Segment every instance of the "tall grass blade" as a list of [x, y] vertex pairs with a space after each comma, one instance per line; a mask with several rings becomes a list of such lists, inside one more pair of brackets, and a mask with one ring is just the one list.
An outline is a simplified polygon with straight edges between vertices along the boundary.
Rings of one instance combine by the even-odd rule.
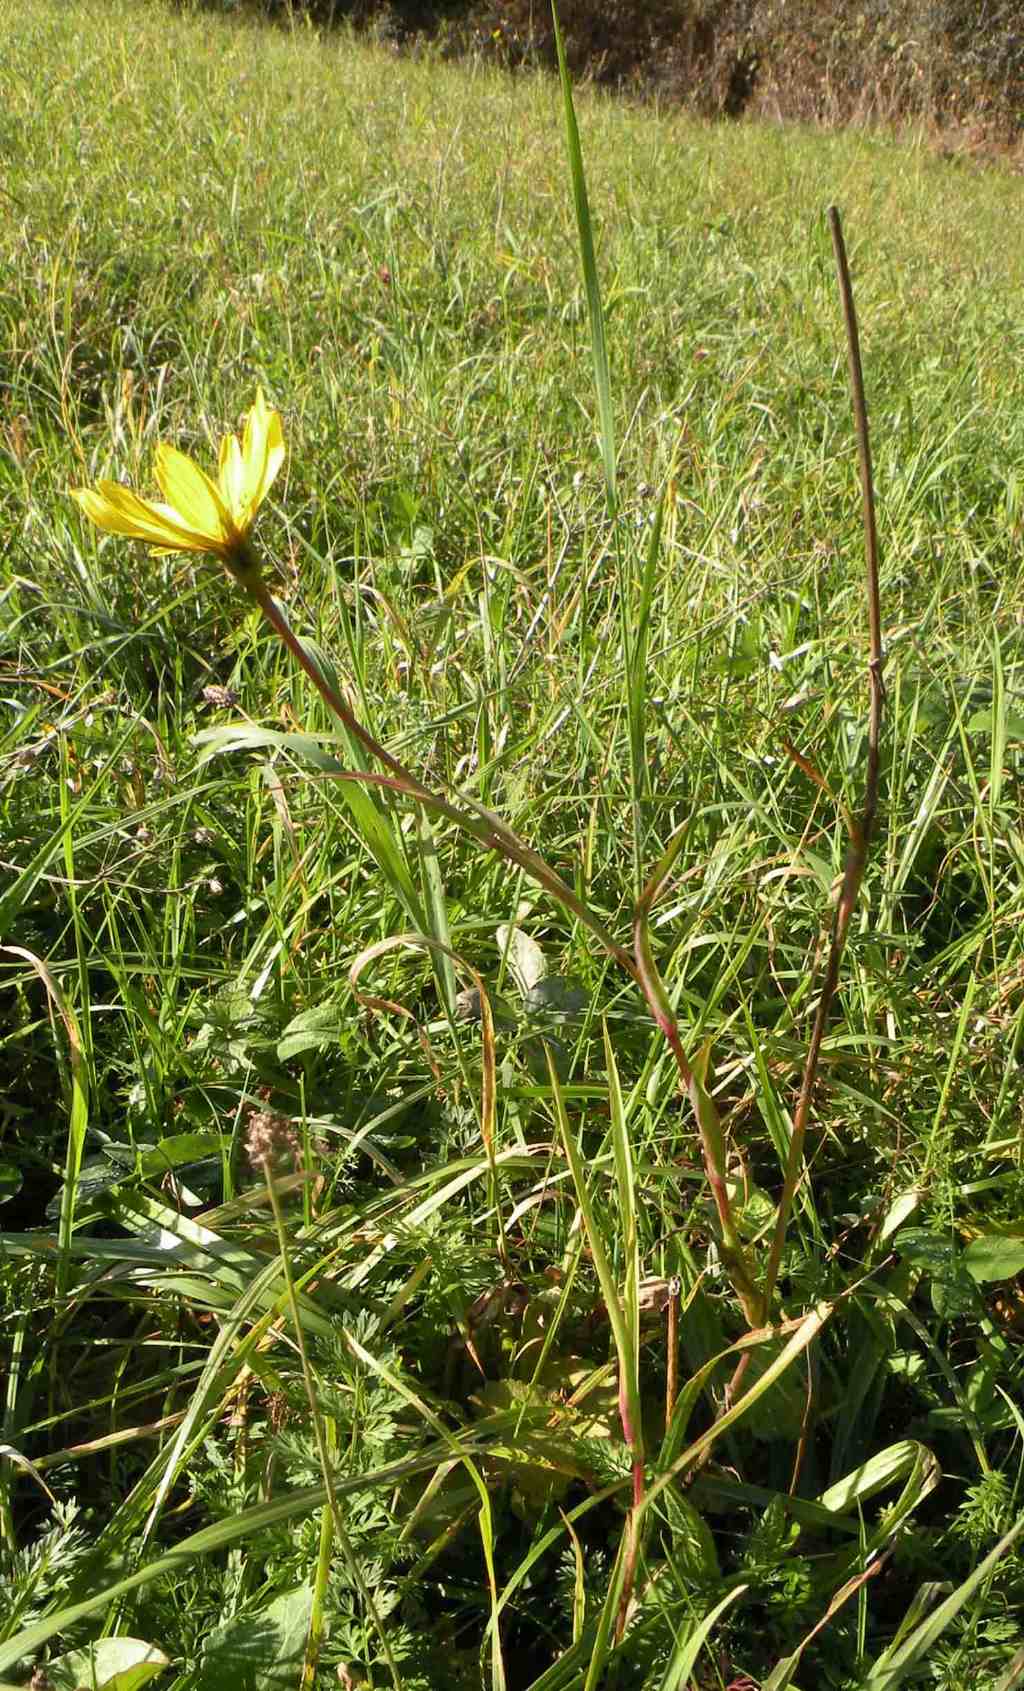
[[626, 1351], [620, 1359], [622, 1366], [620, 1381], [620, 1414], [627, 1439], [633, 1450], [634, 1465], [639, 1464], [642, 1482], [643, 1444], [640, 1393], [640, 1263], [632, 1153], [620, 1080], [608, 1026], [605, 1020], [603, 1032], [611, 1123], [611, 1132], [617, 1191], [617, 1212], [625, 1270], [622, 1303], [623, 1334]]
[[614, 423], [604, 318], [582, 154], [570, 79], [556, 4], [552, 1], [552, 16], [563, 104], [565, 132], [589, 321], [590, 336], [599, 414], [600, 440], [608, 515], [613, 519], [617, 511], [617, 473]]

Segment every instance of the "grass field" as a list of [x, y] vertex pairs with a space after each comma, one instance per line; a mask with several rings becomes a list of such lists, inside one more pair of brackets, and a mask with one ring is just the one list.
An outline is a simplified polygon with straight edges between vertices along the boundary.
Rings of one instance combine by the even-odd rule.
[[[0, 1453], [0, 1681], [63, 1688], [506, 1687], [511, 1691], [1002, 1688], [1024, 1683], [1023, 1162], [1024, 384], [1020, 181], [887, 136], [711, 127], [577, 93], [611, 374], [601, 420], [558, 85], [127, 0], [0, 0], [0, 533], [1, 1269], [5, 1365]], [[90, 528], [68, 491], [110, 477], [151, 495], [154, 448], [167, 440], [207, 465], [262, 390], [281, 414], [289, 455], [255, 529], [271, 592], [350, 712], [443, 806], [339, 774], [374, 766], [216, 560], [150, 552]], [[856, 454], [826, 206], [842, 208], [862, 330], [879, 508], [886, 689], [880, 818], [830, 1020], [795, 1195], [782, 1179], [838, 885], [865, 781], [868, 640]], [[636, 906], [706, 1112], [703, 1147], [668, 1044], [630, 970]], [[275, 1173], [246, 1155], [254, 1118], [289, 1154]], [[643, 889], [683, 825], [679, 851], [645, 925]]]

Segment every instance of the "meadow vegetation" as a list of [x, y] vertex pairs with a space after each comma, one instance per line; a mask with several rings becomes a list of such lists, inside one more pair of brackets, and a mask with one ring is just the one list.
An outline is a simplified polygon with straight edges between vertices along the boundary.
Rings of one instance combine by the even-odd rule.
[[[787, 121], [925, 123], [973, 146], [1019, 140], [1024, 119], [1024, 41], [1018, 0], [564, 0], [559, 10], [566, 59], [574, 76], [641, 97], [654, 97], [703, 116], [766, 116]], [[507, 67], [557, 68], [549, 0], [177, 0], [183, 8], [327, 27], [352, 27], [409, 50], [428, 42], [431, 51], [484, 56]]]
[[[1019, 182], [887, 135], [708, 124], [577, 96], [610, 371], [598, 384], [558, 82], [357, 43], [125, 0], [0, 0], [4, 217], [0, 229], [0, 1068], [0, 1269], [5, 1363], [0, 1434], [0, 1680], [38, 1686], [503, 1688], [536, 1691], [943, 1687], [1012, 1691], [1024, 1673], [1021, 1461], [1024, 614]], [[443, 806], [346, 773], [382, 768], [335, 715], [239, 585], [211, 558], [160, 555], [90, 528], [68, 491], [109, 477], [151, 494], [154, 448], [167, 440], [207, 466], [262, 390], [282, 417], [288, 457], [254, 530], [268, 585], [329, 691]], [[842, 207], [859, 310], [874, 445], [887, 689], [879, 824], [829, 1026], [776, 1286], [768, 1268], [797, 1093], [865, 762], [868, 644], [856, 455], [826, 205]], [[637, 929], [696, 1076], [691, 1100], [630, 963]], [[710, 1191], [692, 1103], [720, 1119], [731, 1245]]]

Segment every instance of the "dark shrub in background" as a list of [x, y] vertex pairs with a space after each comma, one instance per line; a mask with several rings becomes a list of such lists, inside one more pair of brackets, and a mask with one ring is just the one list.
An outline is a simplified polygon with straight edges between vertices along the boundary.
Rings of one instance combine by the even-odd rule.
[[[559, 11], [570, 66], [577, 77], [679, 103], [706, 115], [733, 116], [749, 111], [784, 119], [841, 123], [857, 120], [924, 120], [938, 125], [980, 123], [991, 135], [1016, 136], [1024, 127], [1024, 0], [561, 0]], [[198, 0], [218, 10], [256, 12], [278, 20], [307, 16], [318, 25], [346, 23], [398, 42], [433, 41], [446, 53], [473, 51], [492, 56], [510, 67], [555, 64], [549, 0]]]

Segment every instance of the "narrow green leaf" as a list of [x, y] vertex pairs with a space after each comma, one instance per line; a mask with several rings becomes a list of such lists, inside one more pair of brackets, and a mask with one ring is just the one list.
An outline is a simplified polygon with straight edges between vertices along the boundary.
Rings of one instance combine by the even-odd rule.
[[718, 1621], [728, 1608], [747, 1592], [748, 1586], [741, 1585], [732, 1589], [714, 1606], [693, 1631], [677, 1647], [662, 1679], [660, 1691], [685, 1691], [696, 1664], [700, 1652]]
[[548, 1050], [549, 1077], [559, 1130], [572, 1176], [574, 1188], [594, 1266], [605, 1302], [613, 1336], [620, 1370], [628, 1371], [631, 1348], [626, 1319], [613, 1269], [591, 1200], [583, 1160], [569, 1121], [561, 1085], [552, 1053]]
[[[414, 924], [424, 931], [430, 931], [424, 905], [411, 877], [400, 834], [395, 822], [363, 781], [323, 747], [323, 738], [299, 733], [285, 733], [245, 724], [233, 724], [199, 733], [193, 742], [203, 748], [201, 762], [218, 755], [273, 746], [285, 750], [326, 774], [347, 776], [338, 786], [353, 829], [373, 858], [395, 896], [399, 899]], [[366, 757], [363, 749], [353, 744], [350, 749], [360, 763]], [[344, 747], [343, 736], [330, 736], [334, 740]]]
[[[745, 1416], [753, 1405], [780, 1379], [814, 1340], [833, 1313], [833, 1304], [822, 1302], [809, 1311], [790, 1331], [784, 1346], [752, 1387], [679, 1455], [661, 1467], [674, 1443], [673, 1429], [669, 1429], [659, 1464], [661, 1471], [646, 1493], [640, 1510], [645, 1512], [662, 1491], [706, 1453], [723, 1433]], [[767, 1328], [748, 1334], [729, 1349], [729, 1354], [738, 1354], [775, 1342], [779, 1335], [778, 1330]], [[690, 1409], [703, 1383], [718, 1365], [720, 1358], [715, 1357], [688, 1382], [685, 1395]]]
[[589, 321], [591, 345], [599, 412], [601, 449], [604, 472], [607, 509], [611, 518], [617, 511], [616, 454], [610, 378], [603, 311], [593, 238], [593, 232], [579, 135], [570, 80], [555, 0], [552, 0], [552, 15], [563, 103], [566, 140]]
[[1024, 1514], [966, 1579], [896, 1648], [886, 1650], [877, 1660], [863, 1683], [863, 1691], [894, 1691], [930, 1650], [942, 1633], [993, 1572], [1001, 1559], [1024, 1533]]
[[624, 1404], [629, 1420], [628, 1435], [635, 1463], [643, 1460], [643, 1442], [640, 1393], [640, 1315], [639, 1300], [640, 1266], [632, 1156], [621, 1085], [606, 1019], [603, 1024], [604, 1049], [607, 1070], [612, 1142], [625, 1273], [622, 1307], [625, 1353], [620, 1353], [620, 1404]]
[[450, 1019], [455, 1020], [457, 984], [452, 955], [452, 939], [448, 918], [444, 884], [439, 862], [435, 837], [427, 811], [421, 806], [416, 811], [416, 833], [420, 866], [420, 882], [419, 899], [425, 919], [424, 930], [437, 944], [430, 952], [430, 960], [441, 999]]

